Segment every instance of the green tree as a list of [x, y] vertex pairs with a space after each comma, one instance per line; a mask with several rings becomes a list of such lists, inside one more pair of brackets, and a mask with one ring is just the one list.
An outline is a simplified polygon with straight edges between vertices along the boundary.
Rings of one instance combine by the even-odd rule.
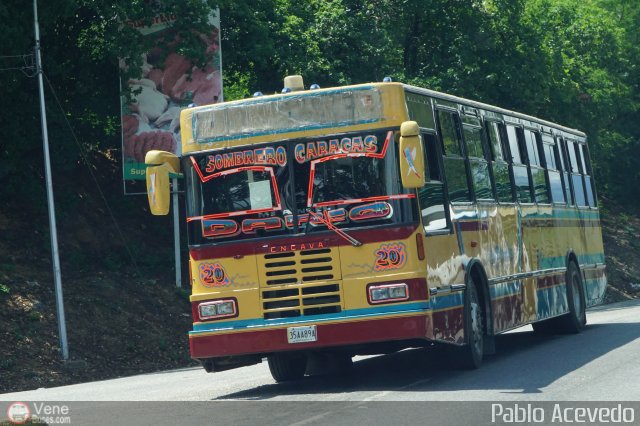
[[[640, 125], [640, 74], [638, 70], [640, 5], [634, 0], [369, 0], [312, 0], [303, 2], [290, 0], [206, 0], [123, 1], [119, 0], [55, 0], [40, 3], [44, 70], [85, 149], [119, 159], [118, 58], [125, 58], [133, 74], [148, 46], [136, 31], [122, 23], [128, 19], [147, 21], [159, 13], [180, 15], [176, 30], [181, 34], [179, 50], [192, 58], [195, 64], [202, 63], [204, 55], [192, 30], [204, 26], [209, 9], [218, 3], [221, 10], [223, 66], [226, 101], [248, 96], [254, 91], [279, 92], [285, 74], [301, 73], [307, 82], [329, 86], [381, 80], [387, 74], [398, 80], [514, 109], [587, 131], [592, 142], [592, 153], [601, 189], [619, 195], [640, 189], [640, 177], [632, 159], [639, 155]], [[15, 70], [0, 72], [6, 108], [11, 104], [11, 110], [2, 115], [4, 134], [0, 159], [0, 176], [10, 181], [0, 189], [0, 196], [42, 200], [39, 116], [35, 80]], [[17, 0], [7, 0], [0, 4], [2, 55], [19, 55], [30, 52], [33, 44], [31, 5]], [[78, 168], [78, 153], [62, 117], [48, 93], [51, 138], [54, 143], [54, 168]], [[4, 68], [16, 64], [3, 57]], [[636, 191], [630, 200], [640, 199]]]

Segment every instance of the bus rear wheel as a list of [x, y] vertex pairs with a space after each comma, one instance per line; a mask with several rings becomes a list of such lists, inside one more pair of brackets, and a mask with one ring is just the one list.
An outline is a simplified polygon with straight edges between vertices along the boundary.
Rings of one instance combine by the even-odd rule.
[[533, 324], [534, 332], [541, 334], [551, 334], [560, 333], [575, 334], [581, 332], [584, 328], [586, 324], [586, 308], [583, 283], [580, 270], [576, 263], [571, 261], [567, 267], [566, 276], [566, 293], [569, 312], [561, 316]]
[[471, 278], [469, 278], [465, 297], [464, 308], [464, 323], [465, 345], [460, 347], [455, 347], [455, 362], [458, 367], [465, 369], [475, 369], [480, 367], [482, 363], [484, 350], [484, 326], [485, 322], [484, 311], [480, 300], [476, 286]]
[[268, 361], [269, 369], [273, 378], [277, 382], [282, 382], [299, 380], [303, 378], [307, 367], [307, 356], [303, 353], [276, 353], [268, 356]]
[[581, 273], [579, 268], [575, 262], [570, 262], [568, 266], [566, 276], [568, 305], [569, 311], [566, 315], [559, 317], [559, 325], [562, 332], [574, 334], [581, 332], [584, 328], [586, 324], [586, 308], [585, 303], [584, 290]]

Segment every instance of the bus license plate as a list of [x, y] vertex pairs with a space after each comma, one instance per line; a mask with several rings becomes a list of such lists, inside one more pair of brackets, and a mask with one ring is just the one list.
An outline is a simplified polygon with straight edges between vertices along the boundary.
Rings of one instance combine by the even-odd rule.
[[315, 324], [314, 326], [295, 327], [291, 327], [287, 328], [287, 333], [288, 343], [314, 342], [317, 341], [317, 332]]

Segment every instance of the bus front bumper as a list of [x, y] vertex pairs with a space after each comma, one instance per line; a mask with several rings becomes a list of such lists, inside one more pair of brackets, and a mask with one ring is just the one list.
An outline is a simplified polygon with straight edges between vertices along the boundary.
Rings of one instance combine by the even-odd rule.
[[[255, 354], [265, 355], [274, 352], [304, 350], [316, 350], [334, 347], [372, 343], [407, 340], [428, 340], [427, 336], [432, 335], [431, 316], [423, 312], [409, 316], [386, 317], [377, 319], [355, 320], [327, 323], [305, 323], [260, 329], [229, 330], [209, 332], [191, 332], [189, 337], [191, 357], [195, 359], [203, 359]], [[289, 343], [287, 338], [288, 328], [298, 326], [316, 325], [317, 340], [312, 342]]]

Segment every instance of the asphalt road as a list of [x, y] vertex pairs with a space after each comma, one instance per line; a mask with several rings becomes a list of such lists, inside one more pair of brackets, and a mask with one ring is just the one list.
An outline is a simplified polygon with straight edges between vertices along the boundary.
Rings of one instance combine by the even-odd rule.
[[[474, 424], [484, 424], [478, 413], [490, 424], [491, 410], [497, 409], [487, 402], [510, 404], [519, 403], [519, 408], [530, 405], [553, 408], [553, 401], [572, 401], [577, 405], [592, 401], [640, 401], [640, 299], [596, 308], [588, 311], [588, 327], [579, 335], [536, 336], [529, 326], [497, 337], [497, 354], [487, 358], [482, 368], [472, 371], [456, 371], [440, 358], [441, 352], [432, 349], [408, 350], [389, 355], [356, 358], [352, 374], [339, 376], [313, 376], [296, 383], [276, 384], [271, 377], [266, 363], [210, 375], [200, 368], [182, 369], [89, 383], [0, 395], [0, 401], [130, 401], [125, 404], [77, 404], [76, 413], [114, 412], [135, 415], [137, 420], [173, 424], [181, 423], [246, 424], [351, 424], [366, 421], [372, 424], [385, 424], [393, 417], [393, 423], [456, 424], [470, 421]], [[440, 403], [434, 404], [430, 401], [486, 401], [481, 404]], [[210, 401], [206, 404], [178, 404], [171, 401]], [[640, 404], [636, 404], [635, 420], [640, 424]], [[163, 404], [145, 404], [140, 401], [165, 401]]]

